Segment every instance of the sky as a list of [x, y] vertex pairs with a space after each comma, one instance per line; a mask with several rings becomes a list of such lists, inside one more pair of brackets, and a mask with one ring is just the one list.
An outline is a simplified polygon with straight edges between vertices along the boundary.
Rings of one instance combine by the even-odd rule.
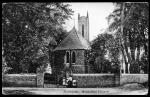
[[67, 20], [65, 25], [63, 26], [68, 30], [66, 31], [70, 31], [73, 27], [75, 24], [75, 27], [78, 31], [78, 14], [79, 12], [80, 16], [87, 16], [87, 12], [88, 10], [89, 18], [89, 40], [91, 41], [96, 38], [97, 35], [103, 32], [102, 28], [103, 29], [106, 29], [108, 27], [108, 23], [106, 19], [107, 16], [113, 11], [114, 7], [113, 3], [109, 2], [103, 2], [85, 3], [79, 2], [81, 3], [66, 3], [71, 5], [70, 7], [74, 12], [73, 17], [72, 15], [72, 19]]

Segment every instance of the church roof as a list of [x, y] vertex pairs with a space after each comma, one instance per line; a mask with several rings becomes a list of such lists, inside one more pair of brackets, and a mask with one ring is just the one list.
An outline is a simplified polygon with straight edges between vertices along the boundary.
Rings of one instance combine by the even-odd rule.
[[88, 42], [79, 34], [78, 33], [75, 28], [75, 26], [70, 32], [68, 36], [54, 49], [54, 51], [59, 50], [64, 50], [79, 49], [90, 49], [90, 46]]

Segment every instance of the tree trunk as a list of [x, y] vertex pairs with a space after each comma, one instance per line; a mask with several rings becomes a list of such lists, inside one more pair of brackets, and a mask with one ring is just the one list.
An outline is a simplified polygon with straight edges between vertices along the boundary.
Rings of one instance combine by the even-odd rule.
[[[129, 71], [128, 64], [132, 63], [131, 62], [131, 58], [128, 50], [127, 40], [127, 36], [125, 34], [124, 37], [124, 45], [125, 49], [124, 47], [125, 51], [125, 52], [127, 56], [128, 61], [125, 66], [126, 68], [126, 73], [129, 73], [128, 69]], [[126, 32], [127, 32], [127, 31], [126, 30]]]
[[139, 62], [140, 58], [140, 46], [137, 47], [137, 52], [136, 61]]
[[123, 47], [122, 45], [121, 49], [123, 57], [125, 64], [126, 68], [125, 66], [126, 70], [125, 68], [126, 71], [124, 72], [128, 73], [128, 64], [125, 54]]
[[131, 55], [132, 61], [135, 61], [135, 53], [136, 47], [135, 49], [134, 45], [132, 45], [131, 50]]
[[135, 72], [135, 63], [134, 65], [135, 61], [135, 48], [133, 47], [131, 47], [131, 58], [132, 58], [130, 66], [130, 72], [133, 73]]
[[127, 61], [125, 56], [124, 47], [124, 42], [123, 33], [124, 27], [123, 23], [124, 19], [124, 15], [125, 3], [123, 3], [121, 14], [121, 36], [120, 34], [121, 38], [120, 39], [121, 49], [125, 63], [125, 65], [127, 65]]
[[146, 56], [148, 55], [148, 48], [147, 44], [144, 44], [144, 48]]
[[129, 73], [128, 69], [129, 59], [129, 55], [127, 50], [125, 46], [125, 51], [127, 55], [128, 61], [127, 63], [127, 59], [125, 65], [126, 70], [125, 68], [126, 71], [124, 72]]

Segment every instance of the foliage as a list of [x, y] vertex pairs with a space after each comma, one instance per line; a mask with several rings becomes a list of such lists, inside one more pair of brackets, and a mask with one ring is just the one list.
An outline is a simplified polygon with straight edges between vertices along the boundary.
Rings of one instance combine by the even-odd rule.
[[98, 57], [96, 57], [94, 65], [95, 65], [94, 68], [95, 66], [95, 71], [98, 73], [105, 73], [112, 72], [111, 68], [111, 64], [110, 61], [100, 56]]
[[149, 65], [146, 64], [149, 64], [148, 57], [144, 54], [142, 54], [140, 62], [141, 69], [144, 70], [145, 73], [149, 73]]
[[[122, 37], [117, 37], [120, 38], [119, 45], [120, 43], [121, 50], [124, 57], [125, 62], [126, 66], [126, 70], [128, 70], [128, 64], [130, 64], [130, 72], [133, 73], [138, 73], [139, 64], [136, 64], [139, 62], [140, 54], [141, 52], [139, 51], [143, 48], [144, 48], [143, 50], [146, 55], [148, 55], [148, 35], [149, 17], [149, 4], [147, 3], [128, 3], [121, 2], [117, 3], [114, 4], [116, 4], [116, 8], [107, 18], [110, 24], [109, 26], [109, 30], [113, 31], [117, 30], [115, 31]], [[121, 27], [123, 27], [123, 29], [121, 32]], [[136, 69], [134, 71], [134, 68], [138, 68]], [[124, 6], [124, 11], [123, 8], [123, 4]], [[137, 50], [137, 53], [134, 52]], [[128, 73], [128, 71], [125, 72]], [[123, 11], [123, 15], [122, 13]], [[136, 53], [136, 57], [135, 55]]]
[[58, 3], [41, 3], [24, 2], [20, 3], [3, 3], [2, 6], [2, 36], [4, 51], [4, 55], [8, 64], [8, 66], [13, 67], [12, 72], [17, 73], [24, 72], [28, 72], [29, 67], [32, 65], [37, 65], [32, 67], [34, 67], [45, 64], [52, 58], [48, 55], [51, 54], [51, 53], [54, 47], [62, 40], [65, 35], [66, 31], [63, 29], [62, 25], [66, 19], [70, 18], [70, 15], [71, 17], [73, 11], [70, 9], [68, 4]]
[[111, 66], [109, 65], [111, 65], [109, 61], [109, 60], [106, 59], [105, 56], [107, 53], [108, 49], [107, 44], [108, 40], [112, 38], [113, 37], [112, 35], [107, 33], [102, 33], [104, 34], [99, 34], [97, 38], [92, 41], [92, 43], [91, 48], [92, 48], [90, 52], [89, 58], [89, 62], [92, 64], [93, 64], [94, 67], [96, 72], [106, 72], [110, 71]]
[[2, 74], [8, 73], [7, 72], [11, 69], [13, 68], [8, 67], [4, 57], [2, 57]]
[[11, 69], [13, 68], [8, 67], [4, 56], [4, 50], [2, 46], [2, 77], [3, 75], [4, 74], [6, 73]]
[[106, 42], [107, 49], [109, 53], [109, 58], [110, 56], [111, 61], [116, 63], [119, 64], [119, 61], [120, 49], [121, 48], [119, 44], [119, 40], [117, 36], [116, 38], [117, 35], [113, 36], [112, 38], [108, 39], [107, 44]]

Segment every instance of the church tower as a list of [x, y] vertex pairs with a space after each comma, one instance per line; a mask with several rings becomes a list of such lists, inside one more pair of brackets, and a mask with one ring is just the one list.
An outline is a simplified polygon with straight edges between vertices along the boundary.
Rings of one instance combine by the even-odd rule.
[[81, 18], [79, 13], [78, 16], [78, 31], [80, 35], [82, 35], [89, 43], [89, 18], [88, 13], [87, 11], [87, 16], [81, 16]]

